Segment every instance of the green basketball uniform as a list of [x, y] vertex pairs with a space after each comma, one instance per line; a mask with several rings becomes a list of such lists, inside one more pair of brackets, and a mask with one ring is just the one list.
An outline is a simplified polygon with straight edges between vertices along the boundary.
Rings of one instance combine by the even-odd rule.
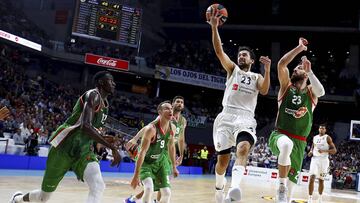
[[294, 85], [289, 85], [283, 96], [279, 100], [279, 107], [277, 119], [276, 124], [276, 129], [271, 134], [269, 140], [269, 145], [271, 150], [275, 155], [279, 156], [279, 150], [277, 147], [277, 141], [280, 137], [284, 136], [288, 136], [293, 142], [293, 148], [290, 156], [291, 162], [291, 168], [288, 177], [292, 182], [297, 183], [299, 174], [301, 170], [304, 155], [304, 151], [306, 147], [306, 140], [311, 130], [313, 118], [313, 110], [315, 106], [312, 97], [309, 87], [302, 90], [298, 90]]
[[[49, 139], [51, 146], [47, 159], [46, 168], [42, 184], [42, 190], [46, 192], [53, 192], [66, 173], [71, 169], [74, 171], [78, 179], [83, 181], [83, 174], [86, 167], [89, 162], [98, 161], [93, 148], [94, 141], [87, 135], [79, 129], [83, 112], [84, 102], [83, 102], [88, 96], [90, 92], [95, 91], [100, 95], [96, 89], [92, 89], [83, 94], [77, 101], [73, 109], [71, 116], [53, 133]], [[108, 102], [101, 100], [101, 104], [97, 107], [91, 124], [96, 128], [99, 128], [103, 126], [107, 117], [108, 111]]]
[[154, 186], [154, 190], [158, 190], [161, 188], [170, 187], [168, 167], [167, 169], [168, 160], [165, 156], [168, 152], [167, 148], [170, 139], [173, 135], [171, 130], [171, 123], [167, 132], [162, 132], [159, 120], [154, 125], [156, 128], [156, 134], [154, 138], [150, 144], [149, 148], [145, 156], [143, 164], [140, 170], [140, 180], [143, 180], [149, 177], [153, 178]]

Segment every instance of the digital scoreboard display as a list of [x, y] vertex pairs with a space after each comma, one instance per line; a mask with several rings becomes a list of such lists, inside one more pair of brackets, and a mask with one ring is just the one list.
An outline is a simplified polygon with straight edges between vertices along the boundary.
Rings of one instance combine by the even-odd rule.
[[73, 22], [72, 31], [72, 35], [93, 39], [106, 41], [123, 45], [125, 45], [137, 48], [139, 44], [142, 12], [140, 8], [134, 8], [120, 4], [114, 0], [110, 0], [106, 1], [102, 0], [77, 0]]

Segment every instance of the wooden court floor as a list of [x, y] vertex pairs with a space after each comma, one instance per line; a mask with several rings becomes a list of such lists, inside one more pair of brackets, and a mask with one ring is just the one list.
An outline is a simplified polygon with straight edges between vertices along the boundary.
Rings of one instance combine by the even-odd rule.
[[[215, 177], [210, 175], [202, 176], [194, 176], [184, 175], [179, 178], [172, 180], [172, 194], [171, 203], [214, 203], [214, 185]], [[14, 192], [19, 190], [25, 192], [39, 188], [42, 178], [43, 171], [0, 170], [0, 203], [6, 203]], [[122, 203], [124, 199], [130, 195], [140, 191], [140, 187], [136, 190], [131, 189], [129, 185], [131, 174], [117, 173], [103, 173], [106, 184], [106, 189], [103, 198], [103, 203]], [[52, 197], [48, 202], [51, 203], [81, 203], [85, 202], [88, 190], [86, 184], [81, 182], [77, 181], [74, 175], [68, 174], [63, 180], [58, 188], [54, 193]], [[241, 203], [268, 203], [275, 201], [271, 199], [275, 194], [275, 184], [256, 182], [245, 182], [243, 181], [241, 185], [244, 196]], [[323, 203], [360, 203], [360, 192], [336, 190], [325, 191], [323, 199]], [[307, 196], [307, 188], [303, 186], [297, 186], [295, 189], [294, 198], [300, 203], [305, 203]], [[316, 201], [317, 197], [315, 192], [314, 198]]]

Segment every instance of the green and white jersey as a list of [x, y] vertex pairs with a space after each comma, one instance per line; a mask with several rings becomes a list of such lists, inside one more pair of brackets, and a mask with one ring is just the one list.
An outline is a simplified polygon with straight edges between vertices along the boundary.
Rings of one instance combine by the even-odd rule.
[[[100, 96], [101, 100], [100, 104], [96, 107], [95, 113], [92, 121], [92, 125], [96, 128], [100, 128], [100, 127], [104, 126], [108, 113], [108, 103], [107, 101], [102, 99], [97, 89], [91, 89], [84, 93], [77, 101], [69, 118], [53, 133], [49, 139], [49, 143], [50, 142], [52, 146], [57, 147], [69, 134], [71, 132], [80, 126], [82, 115], [83, 117], [84, 103], [86, 99], [90, 94], [90, 93], [95, 91]], [[78, 132], [81, 133], [83, 132]]]
[[315, 107], [315, 103], [314, 102], [309, 88], [308, 87], [302, 90], [299, 90], [294, 86], [291, 83], [282, 97], [278, 101], [279, 108], [276, 122], [276, 126], [279, 131], [284, 131], [293, 135], [298, 136], [304, 137], [306, 138], [309, 134], [311, 130], [313, 119], [313, 111]]
[[185, 125], [186, 119], [181, 115], [180, 115], [178, 120], [177, 122], [175, 118], [172, 119], [172, 123], [175, 125], [176, 129], [175, 133], [174, 134], [174, 138], [175, 144], [177, 144], [180, 136], [184, 131], [185, 129]]
[[148, 150], [145, 156], [144, 162], [149, 163], [154, 163], [161, 160], [165, 153], [168, 153], [167, 147], [170, 139], [173, 135], [171, 126], [171, 122], [169, 125], [169, 128], [167, 132], [163, 132], [163, 131], [160, 126], [160, 120], [158, 120], [154, 125], [156, 128], [156, 134], [152, 139]]

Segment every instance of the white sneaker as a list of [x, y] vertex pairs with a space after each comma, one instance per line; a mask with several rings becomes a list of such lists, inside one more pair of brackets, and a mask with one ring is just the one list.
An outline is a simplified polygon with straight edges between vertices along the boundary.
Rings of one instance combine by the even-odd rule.
[[222, 188], [223, 189], [219, 189], [215, 187], [215, 202], [218, 203], [224, 203], [225, 195], [224, 191], [227, 181], [225, 177], [224, 178], [224, 184]]
[[320, 195], [318, 199], [318, 203], [322, 203], [322, 196]]
[[225, 203], [239, 202], [241, 199], [241, 192], [240, 188], [230, 188], [228, 192], [228, 194], [225, 200]]
[[10, 203], [16, 203], [15, 198], [16, 197], [20, 195], [22, 195], [24, 194], [20, 191], [18, 191], [14, 193], [11, 198], [9, 202]]
[[279, 189], [277, 191], [276, 199], [276, 203], [288, 203], [287, 192], [287, 188], [284, 186], [286, 185], [280, 184]]

